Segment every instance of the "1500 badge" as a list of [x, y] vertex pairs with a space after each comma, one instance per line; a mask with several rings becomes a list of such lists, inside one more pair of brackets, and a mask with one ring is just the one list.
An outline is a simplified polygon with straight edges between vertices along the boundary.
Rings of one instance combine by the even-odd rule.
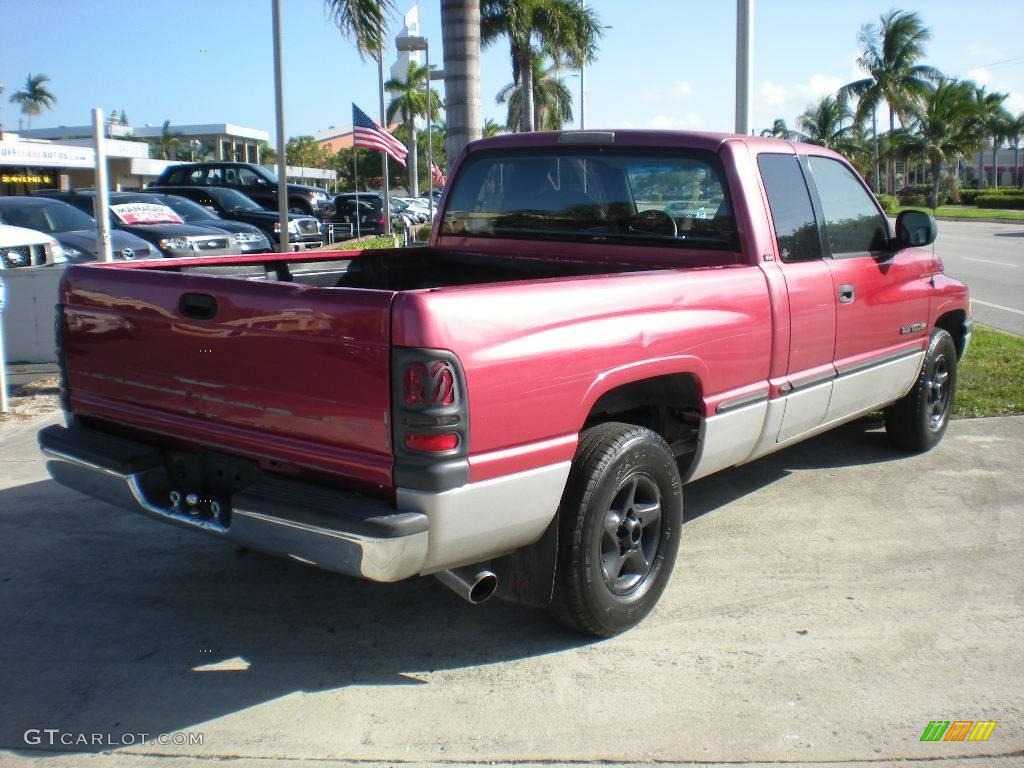
[[926, 322], [919, 322], [908, 325], [900, 327], [900, 335], [905, 335], [913, 333], [919, 331], [924, 330], [926, 326]]

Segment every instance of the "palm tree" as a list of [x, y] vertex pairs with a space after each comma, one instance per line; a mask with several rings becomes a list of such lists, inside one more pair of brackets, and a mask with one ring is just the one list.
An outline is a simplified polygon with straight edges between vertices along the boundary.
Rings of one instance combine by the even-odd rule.
[[[573, 94], [559, 75], [558, 66], [546, 67], [544, 56], [536, 55], [533, 59], [533, 70], [531, 80], [533, 87], [534, 121], [529, 130], [559, 130], [567, 123], [573, 120], [572, 104]], [[522, 88], [514, 82], [503, 87], [496, 96], [496, 104], [507, 104], [507, 129], [514, 132], [519, 130], [522, 124], [523, 94]]]
[[980, 146], [981, 136], [978, 131], [978, 109], [971, 84], [953, 79], [944, 79], [931, 91], [927, 93], [922, 103], [910, 108], [910, 129], [902, 135], [908, 151], [926, 156], [930, 167], [932, 183], [929, 203], [932, 208], [937, 207], [941, 168], [943, 161], [952, 167], [960, 158]]
[[540, 53], [548, 54], [557, 62], [563, 62], [576, 69], [595, 58], [597, 42], [602, 34], [602, 28], [595, 13], [575, 0], [481, 0], [481, 39], [485, 47], [505, 36], [509, 42], [514, 81], [522, 91], [521, 131], [531, 131], [535, 125], [533, 76], [535, 70], [533, 62], [535, 56]]
[[1014, 168], [1012, 178], [1012, 182], [1013, 186], [1017, 187], [1021, 186], [1019, 170], [1019, 160], [1020, 140], [1024, 132], [1024, 112], [1021, 112], [1007, 124], [1008, 129], [1007, 138], [1012, 144], [1014, 151]]
[[792, 139], [795, 133], [789, 129], [784, 119], [776, 118], [771, 128], [762, 130], [760, 135], [763, 137], [770, 137], [784, 139]]
[[394, 12], [394, 0], [324, 0], [325, 10], [329, 18], [338, 28], [342, 34], [353, 41], [361, 58], [368, 54], [377, 61], [381, 57], [387, 31], [387, 20]]
[[[895, 120], [898, 115], [904, 125], [909, 117], [910, 109], [941, 75], [935, 68], [917, 63], [924, 55], [924, 43], [930, 39], [930, 31], [925, 27], [916, 13], [893, 9], [880, 17], [878, 24], [865, 24], [857, 35], [862, 54], [856, 63], [868, 76], [840, 88], [840, 96], [855, 96], [859, 101], [854, 117], [858, 124], [871, 114], [874, 126], [877, 109], [884, 102], [888, 105], [890, 133], [895, 131]], [[878, 191], [879, 168], [878, 163], [877, 127], [873, 127], [875, 164], [875, 191]], [[890, 160], [887, 172], [887, 188], [891, 193], [894, 182], [894, 166]]]
[[46, 83], [50, 82], [50, 78], [44, 74], [33, 75], [29, 73], [26, 79], [24, 87], [11, 95], [9, 101], [19, 105], [22, 113], [26, 116], [27, 122], [26, 136], [31, 137], [31, 116], [41, 114], [43, 108], [51, 109], [58, 100], [46, 86]]
[[482, 134], [483, 137], [488, 138], [496, 136], [506, 131], [506, 127], [494, 120], [487, 118], [484, 123]]
[[446, 141], [446, 157], [453, 163], [468, 142], [481, 138], [482, 113], [480, 91], [480, 55], [481, 23], [480, 0], [440, 0], [441, 12], [444, 68], [445, 74], [445, 111], [447, 124]]
[[169, 119], [164, 121], [159, 139], [157, 141], [157, 152], [160, 158], [166, 160], [175, 160], [178, 148], [182, 145], [180, 135], [172, 131], [170, 127]]
[[408, 132], [408, 149], [409, 153], [407, 165], [409, 177], [409, 190], [413, 197], [419, 197], [417, 152], [418, 136], [415, 122], [417, 117], [426, 116], [429, 108], [431, 120], [436, 120], [440, 112], [441, 102], [439, 97], [433, 89], [429, 89], [429, 106], [427, 93], [428, 75], [426, 67], [410, 60], [405, 80], [391, 79], [385, 83], [385, 90], [393, 96], [387, 108], [386, 117], [389, 124], [394, 120], [396, 116], [400, 116]]
[[809, 106], [798, 118], [798, 126], [801, 132], [798, 136], [800, 140], [821, 146], [843, 154], [851, 154], [856, 151], [855, 132], [849, 109], [844, 100], [833, 96], [825, 96], [818, 102]]
[[[1009, 96], [1004, 93], [988, 92], [983, 86], [974, 88], [974, 97], [978, 108], [977, 113], [978, 125], [987, 137], [991, 138], [992, 146], [993, 174], [993, 187], [998, 188], [998, 146], [1009, 133], [1012, 116], [1002, 105]], [[987, 180], [984, 173], [982, 152], [979, 156], [979, 180]]]

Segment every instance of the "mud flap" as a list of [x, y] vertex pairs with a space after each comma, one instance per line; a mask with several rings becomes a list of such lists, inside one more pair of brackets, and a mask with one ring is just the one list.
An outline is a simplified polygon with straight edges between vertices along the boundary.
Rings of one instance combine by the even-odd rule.
[[557, 561], [559, 516], [557, 512], [542, 537], [533, 544], [491, 561], [491, 568], [498, 578], [498, 585], [494, 596], [502, 600], [534, 608], [545, 608], [550, 604], [553, 594]]

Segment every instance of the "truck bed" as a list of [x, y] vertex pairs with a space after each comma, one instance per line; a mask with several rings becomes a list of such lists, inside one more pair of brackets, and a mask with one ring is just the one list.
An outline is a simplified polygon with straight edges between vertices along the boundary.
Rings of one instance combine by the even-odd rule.
[[392, 486], [393, 456], [390, 425], [391, 307], [399, 292], [500, 282], [550, 280], [650, 268], [443, 252], [424, 248], [294, 256], [270, 255], [209, 260], [190, 259], [69, 267], [61, 287], [62, 336], [68, 404], [75, 416], [111, 433], [165, 443], [168, 447], [215, 451], [256, 460], [289, 474], [313, 470], [384, 492]]

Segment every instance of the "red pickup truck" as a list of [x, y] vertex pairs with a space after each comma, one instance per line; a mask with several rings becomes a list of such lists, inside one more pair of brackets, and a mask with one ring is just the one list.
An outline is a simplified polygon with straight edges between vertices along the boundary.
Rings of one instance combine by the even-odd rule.
[[958, 366], [971, 338], [971, 314], [966, 286], [947, 277], [932, 248], [937, 226], [925, 212], [903, 212], [893, 228], [865, 184], [842, 157], [816, 146], [743, 136], [676, 132], [600, 131], [507, 135], [469, 145], [456, 164], [427, 248], [163, 260], [69, 267], [60, 290], [58, 327], [67, 426], [43, 429], [39, 440], [54, 480], [93, 496], [250, 547], [353, 576], [388, 582], [432, 573], [473, 603], [495, 594], [530, 605], [546, 605], [567, 625], [590, 635], [609, 636], [636, 624], [652, 609], [669, 580], [680, 542], [683, 483], [750, 461], [881, 407], [895, 447], [925, 451], [941, 439], [948, 422]]

